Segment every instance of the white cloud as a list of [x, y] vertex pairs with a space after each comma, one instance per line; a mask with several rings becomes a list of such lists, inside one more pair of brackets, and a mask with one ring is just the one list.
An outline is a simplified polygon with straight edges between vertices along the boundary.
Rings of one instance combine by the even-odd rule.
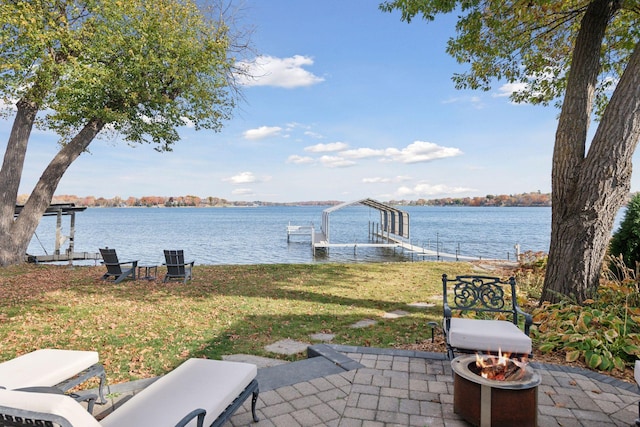
[[322, 144], [318, 144], [311, 146], [305, 147], [304, 150], [310, 152], [316, 153], [331, 152], [342, 151], [348, 148], [348, 144], [341, 142], [332, 142], [334, 143]]
[[[305, 147], [304, 150], [308, 152], [321, 154], [324, 153], [335, 153], [335, 155], [326, 155], [318, 159], [321, 164], [328, 167], [344, 167], [356, 164], [355, 160], [378, 157], [383, 161], [389, 162], [414, 163], [424, 162], [462, 155], [462, 151], [456, 148], [440, 146], [434, 143], [420, 141], [416, 141], [406, 147], [400, 149], [396, 148], [377, 149], [369, 148], [346, 149], [348, 144], [341, 142], [337, 142], [325, 144], [318, 144]], [[314, 158], [306, 156], [291, 155], [286, 162], [291, 163], [314, 163]]]
[[288, 157], [287, 162], [287, 163], [302, 164], [310, 164], [316, 162], [313, 158], [306, 156], [292, 155]]
[[272, 126], [261, 126], [261, 127], [253, 129], [246, 130], [243, 134], [244, 138], [250, 140], [256, 140], [274, 136], [278, 135], [282, 131], [282, 127]]
[[385, 150], [386, 156], [391, 160], [406, 163], [411, 163], [426, 162], [439, 159], [458, 156], [464, 153], [458, 148], [440, 146], [434, 143], [421, 141], [416, 141], [401, 150], [394, 148], [389, 148]]
[[442, 184], [433, 185], [426, 183], [419, 183], [412, 187], [406, 186], [400, 186], [396, 192], [396, 195], [401, 198], [414, 197], [432, 197], [440, 195], [440, 196], [452, 194], [457, 194], [475, 191], [474, 189], [461, 187], [452, 187]]
[[380, 183], [388, 183], [393, 181], [389, 178], [375, 177], [373, 178], [366, 178], [362, 179], [362, 182], [365, 183], [373, 183], [371, 184]]
[[383, 156], [385, 154], [385, 150], [379, 150], [368, 148], [359, 148], [357, 149], [347, 150], [340, 153], [340, 155], [345, 157], [358, 159]]
[[320, 162], [325, 166], [331, 168], [347, 167], [355, 165], [355, 161], [348, 160], [338, 156], [329, 156], [325, 155], [320, 158]]
[[313, 65], [313, 59], [307, 56], [297, 55], [287, 58], [279, 58], [266, 55], [256, 57], [254, 61], [250, 62], [242, 62], [235, 64], [251, 77], [247, 77], [243, 75], [238, 77], [240, 84], [247, 86], [271, 86], [287, 88], [292, 88], [310, 86], [323, 82], [324, 78], [319, 77], [308, 71], [303, 68], [305, 66]]
[[325, 138], [320, 134], [315, 132], [309, 131], [305, 131], [303, 135], [308, 136], [315, 139], [321, 139]]
[[371, 184], [380, 183], [393, 183], [391, 182], [397, 183], [406, 181], [412, 179], [410, 178], [412, 177], [399, 175], [393, 178], [375, 177], [369, 178], [365, 178], [361, 181], [364, 183], [373, 183]]
[[232, 192], [233, 195], [240, 196], [244, 196], [253, 195], [254, 193], [255, 192], [251, 189], [247, 188], [237, 188], [239, 189], [234, 189]]
[[186, 117], [183, 117], [181, 118], [184, 123], [184, 125], [188, 128], [192, 129], [195, 128], [195, 125], [193, 121]]
[[525, 90], [527, 87], [527, 83], [506, 83], [498, 88], [498, 92], [494, 94], [494, 97], [510, 97], [513, 93]]
[[235, 185], [245, 184], [249, 183], [253, 183], [257, 181], [258, 180], [252, 172], [243, 172], [239, 174], [223, 180], [229, 182]]

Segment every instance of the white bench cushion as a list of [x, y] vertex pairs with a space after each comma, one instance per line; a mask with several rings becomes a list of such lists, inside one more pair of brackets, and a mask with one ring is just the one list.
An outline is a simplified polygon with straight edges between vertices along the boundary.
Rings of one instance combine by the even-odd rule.
[[101, 427], [97, 420], [80, 404], [70, 397], [60, 394], [55, 394], [27, 392], [0, 389], [0, 414], [2, 411], [2, 407], [33, 411], [45, 414], [51, 414], [59, 416], [65, 419], [74, 427]]
[[99, 354], [94, 351], [85, 351], [54, 349], [41, 349], [20, 356], [0, 364], [0, 386], [10, 389], [37, 386], [54, 386], [74, 376], [95, 364], [99, 362]]
[[[207, 410], [204, 425], [209, 426], [232, 403], [257, 375], [257, 367], [252, 364], [236, 362], [201, 359], [189, 359], [177, 368], [157, 380], [102, 420], [100, 425], [104, 427], [131, 427], [152, 426], [156, 427], [173, 426], [191, 411], [200, 408]], [[197, 425], [194, 419], [188, 426]]]
[[505, 353], [531, 354], [532, 348], [532, 343], [530, 338], [512, 322], [500, 320], [485, 320], [461, 318], [452, 318], [448, 338], [449, 344], [455, 348], [475, 350], [480, 351], [497, 352], [500, 350]]

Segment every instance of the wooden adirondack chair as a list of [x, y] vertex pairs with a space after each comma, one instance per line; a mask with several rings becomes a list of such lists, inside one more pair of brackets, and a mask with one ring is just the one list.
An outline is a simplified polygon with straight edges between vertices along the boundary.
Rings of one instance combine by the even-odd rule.
[[164, 278], [163, 282], [166, 282], [172, 279], [176, 279], [183, 280], [183, 283], [192, 278], [192, 270], [194, 263], [194, 261], [185, 262], [183, 250], [164, 250], [165, 262], [164, 264], [167, 268], [167, 273]]
[[134, 281], [136, 278], [136, 271], [138, 260], [133, 261], [119, 262], [115, 249], [103, 248], [99, 249], [99, 250], [103, 259], [103, 264], [107, 267], [107, 272], [103, 275], [102, 279], [105, 280], [112, 276], [114, 277], [114, 283], [118, 283], [130, 276]]

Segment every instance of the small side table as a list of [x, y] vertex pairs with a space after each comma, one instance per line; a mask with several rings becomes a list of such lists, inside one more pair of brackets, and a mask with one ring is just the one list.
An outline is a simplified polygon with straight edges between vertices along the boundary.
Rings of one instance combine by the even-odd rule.
[[[138, 278], [141, 279], [151, 280], [155, 280], [157, 276], [157, 273], [158, 265], [150, 264], [146, 265], [138, 265]], [[144, 275], [141, 274], [144, 269]]]

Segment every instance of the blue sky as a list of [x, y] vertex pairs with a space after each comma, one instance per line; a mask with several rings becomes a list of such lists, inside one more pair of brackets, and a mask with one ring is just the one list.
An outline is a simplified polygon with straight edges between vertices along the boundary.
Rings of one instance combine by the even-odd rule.
[[[244, 99], [220, 133], [181, 128], [181, 140], [170, 153], [157, 153], [149, 146], [130, 147], [122, 141], [99, 139], [68, 169], [55, 194], [92, 195], [106, 197], [177, 196], [181, 195], [214, 196], [230, 200], [288, 202], [315, 200], [354, 200], [369, 197], [381, 200], [479, 196], [539, 191], [550, 192], [551, 159], [558, 112], [556, 108], [514, 104], [509, 101], [510, 86], [497, 81], [490, 92], [456, 90], [450, 76], [465, 69], [445, 53], [446, 41], [455, 31], [455, 16], [442, 16], [430, 23], [417, 19], [408, 24], [401, 22], [398, 15], [379, 12], [376, 0], [348, 0], [306, 1], [288, 0], [244, 0], [243, 21], [254, 28], [252, 40], [257, 56], [256, 79], [247, 82], [243, 89]], [[30, 142], [20, 193], [29, 193], [57, 148], [55, 136], [35, 130]], [[4, 149], [12, 120], [0, 121], [0, 148]]]

